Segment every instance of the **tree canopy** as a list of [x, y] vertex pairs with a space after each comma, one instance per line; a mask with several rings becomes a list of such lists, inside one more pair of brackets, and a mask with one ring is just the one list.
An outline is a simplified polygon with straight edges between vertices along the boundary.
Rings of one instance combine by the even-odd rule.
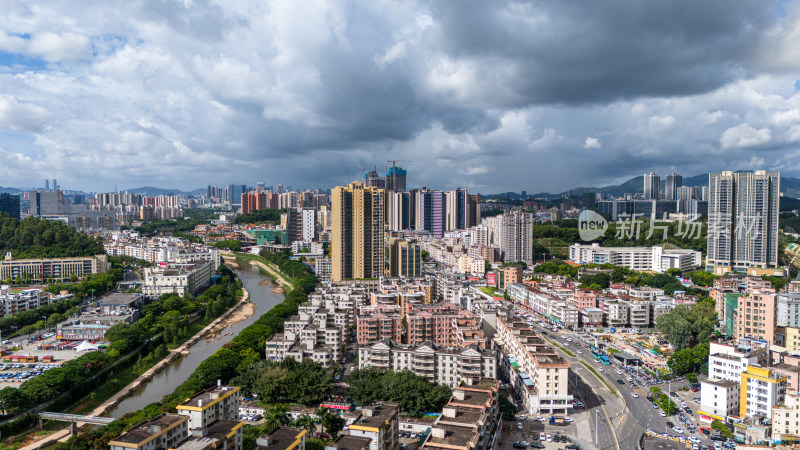
[[708, 343], [717, 322], [717, 317], [713, 302], [700, 302], [688, 308], [683, 305], [678, 305], [671, 311], [658, 317], [656, 321], [658, 331], [666, 335], [673, 348], [677, 351], [693, 347], [700, 343]]
[[240, 224], [272, 222], [280, 221], [281, 215], [286, 209], [277, 209], [267, 208], [248, 212], [250, 213], [237, 215], [234, 219], [234, 224]]
[[80, 232], [60, 221], [42, 219], [33, 216], [20, 220], [0, 214], [0, 256], [10, 251], [15, 259], [38, 258], [82, 257], [105, 253], [102, 243], [99, 239]]
[[367, 404], [377, 401], [386, 401], [397, 402], [402, 410], [413, 416], [420, 416], [427, 412], [440, 411], [452, 395], [452, 389], [445, 385], [432, 383], [426, 379], [406, 370], [399, 372], [388, 372], [373, 368], [366, 369], [355, 369], [348, 379], [349, 387], [348, 393], [359, 404]]

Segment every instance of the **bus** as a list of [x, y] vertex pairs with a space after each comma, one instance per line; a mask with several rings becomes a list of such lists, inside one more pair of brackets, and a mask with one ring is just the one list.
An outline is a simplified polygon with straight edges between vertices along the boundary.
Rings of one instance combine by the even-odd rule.
[[592, 347], [591, 351], [594, 357], [605, 365], [610, 365], [610, 361], [608, 357], [596, 348]]

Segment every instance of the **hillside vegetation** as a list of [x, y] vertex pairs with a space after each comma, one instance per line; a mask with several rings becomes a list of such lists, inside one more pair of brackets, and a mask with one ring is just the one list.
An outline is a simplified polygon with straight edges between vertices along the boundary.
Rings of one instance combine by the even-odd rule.
[[6, 216], [0, 216], [0, 257], [10, 251], [15, 259], [37, 258], [80, 257], [106, 253], [100, 240], [78, 231], [60, 221], [54, 221], [33, 217], [20, 220]]

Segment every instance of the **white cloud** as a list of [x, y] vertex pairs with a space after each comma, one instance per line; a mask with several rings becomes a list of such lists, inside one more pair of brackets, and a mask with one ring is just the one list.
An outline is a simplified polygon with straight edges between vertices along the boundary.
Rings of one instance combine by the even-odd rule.
[[587, 137], [584, 144], [583, 143], [583, 148], [588, 149], [598, 149], [602, 148], [602, 146], [597, 138], [591, 137]]
[[12, 97], [0, 94], [0, 129], [4, 129], [14, 131], [22, 131], [33, 132], [40, 131], [50, 116], [46, 109], [31, 103], [22, 103]]
[[753, 147], [763, 145], [769, 143], [772, 138], [772, 131], [768, 128], [763, 128], [757, 129], [746, 123], [726, 129], [722, 134], [719, 140], [722, 148], [726, 149], [731, 148]]

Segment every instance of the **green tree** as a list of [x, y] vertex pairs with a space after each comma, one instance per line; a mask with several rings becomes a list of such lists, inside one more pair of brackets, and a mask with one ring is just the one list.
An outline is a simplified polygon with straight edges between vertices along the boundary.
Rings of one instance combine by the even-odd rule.
[[310, 415], [306, 414], [301, 414], [303, 415], [298, 416], [297, 420], [295, 421], [294, 426], [306, 430], [310, 433], [315, 429], [315, 421]]
[[271, 403], [277, 401], [286, 395], [287, 391], [285, 383], [289, 375], [289, 370], [285, 368], [276, 366], [277, 367], [270, 367], [263, 371], [257, 381], [256, 390], [261, 401]]
[[328, 420], [328, 418], [331, 414], [328, 410], [327, 408], [322, 407], [318, 407], [315, 411], [314, 413], [317, 417], [322, 427], [322, 431], [324, 434], [326, 426], [325, 425]]
[[670, 369], [677, 375], [693, 374], [697, 372], [701, 372], [708, 359], [709, 349], [709, 343], [705, 342], [697, 345], [693, 347], [687, 348], [674, 352], [669, 358], [667, 362]]
[[275, 404], [265, 411], [265, 424], [270, 427], [275, 428], [289, 423], [290, 420], [287, 414], [289, 408], [284, 404]]
[[499, 397], [499, 408], [501, 413], [504, 420], [515, 420], [518, 409], [514, 403], [510, 401], [506, 395], [502, 394]]
[[712, 429], [720, 432], [722, 436], [728, 439], [733, 438], [733, 431], [720, 421], [714, 420], [711, 425]]
[[335, 440], [340, 431], [341, 432], [345, 424], [345, 419], [341, 415], [334, 413], [329, 413], [323, 417], [322, 422], [323, 426], [331, 436]]

